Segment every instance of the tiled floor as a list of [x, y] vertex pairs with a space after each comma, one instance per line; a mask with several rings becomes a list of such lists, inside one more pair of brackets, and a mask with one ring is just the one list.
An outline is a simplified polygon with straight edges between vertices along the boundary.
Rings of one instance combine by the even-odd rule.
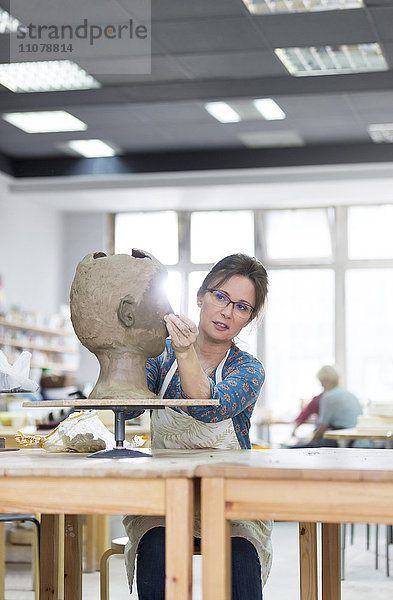
[[[374, 567], [375, 558], [374, 545], [374, 527], [372, 527], [371, 549], [367, 551], [365, 539], [366, 525], [355, 525], [355, 543], [351, 547], [348, 537], [345, 555], [346, 572], [345, 579], [342, 583], [342, 600], [391, 600], [393, 596], [393, 549], [391, 545], [391, 578], [385, 576], [385, 531], [383, 525], [380, 529], [380, 565], [377, 571]], [[299, 600], [297, 523], [275, 523], [273, 536], [274, 558], [272, 571], [264, 592], [264, 600]], [[32, 579], [28, 569], [19, 565], [7, 565], [5, 600], [34, 600], [34, 592], [27, 591]], [[114, 555], [110, 560], [110, 600], [138, 600], [135, 592], [130, 596], [127, 586], [123, 557]], [[97, 573], [83, 575], [83, 600], [99, 600], [99, 577]], [[193, 600], [202, 600], [200, 579], [201, 571], [201, 559], [197, 555], [194, 559], [194, 575]]]

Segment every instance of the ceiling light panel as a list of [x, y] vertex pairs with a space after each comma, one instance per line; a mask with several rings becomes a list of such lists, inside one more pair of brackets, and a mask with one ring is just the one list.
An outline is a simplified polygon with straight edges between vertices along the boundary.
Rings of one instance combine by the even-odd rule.
[[248, 148], [257, 148], [280, 147], [304, 146], [304, 141], [298, 133], [294, 131], [282, 131], [260, 132], [256, 132], [252, 132], [242, 133], [238, 135], [239, 140]]
[[240, 115], [228, 104], [226, 102], [218, 101], [216, 102], [209, 102], [204, 105], [209, 114], [219, 121], [223, 123], [239, 122], [241, 119]]
[[12, 33], [16, 32], [18, 27], [21, 23], [16, 18], [11, 15], [6, 11], [0, 8], [0, 34], [8, 33]]
[[251, 14], [272, 14], [306, 12], [313, 12], [346, 9], [353, 9], [360, 8], [364, 5], [362, 0], [242, 0]]
[[281, 120], [287, 118], [284, 112], [274, 100], [270, 98], [266, 98], [264, 99], [257, 99], [253, 101], [253, 104], [260, 114], [267, 120]]
[[6, 113], [2, 115], [2, 118], [9, 123], [17, 127], [27, 133], [44, 133], [53, 132], [76, 131], [83, 131], [87, 129], [87, 125], [66, 111], [36, 111], [34, 112], [28, 112]]
[[387, 123], [383, 124], [372, 124], [368, 126], [368, 132], [372, 140], [376, 143], [393, 143], [393, 123]]
[[114, 156], [118, 153], [116, 148], [110, 144], [98, 139], [89, 139], [85, 140], [71, 140], [65, 144], [72, 152], [88, 158], [97, 157], [107, 157]]
[[78, 65], [71, 61], [65, 60], [63, 61], [47, 61], [0, 64], [0, 84], [15, 92], [38, 92], [59, 91], [96, 88], [100, 87], [100, 83], [96, 80]]
[[284, 65], [291, 75], [298, 76], [345, 74], [388, 70], [388, 66], [379, 44], [377, 43], [365, 43], [367, 44], [345, 45], [336, 46], [276, 48], [274, 52]]

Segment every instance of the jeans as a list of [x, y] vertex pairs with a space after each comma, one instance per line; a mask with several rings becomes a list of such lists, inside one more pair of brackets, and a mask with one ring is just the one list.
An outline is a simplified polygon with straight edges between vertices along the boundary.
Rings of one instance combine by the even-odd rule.
[[[165, 527], [157, 527], [148, 531], [141, 539], [138, 547], [136, 579], [139, 600], [164, 600], [165, 596]], [[231, 537], [232, 553], [232, 600], [262, 600], [262, 584], [259, 558], [253, 544], [244, 538], [238, 537]], [[200, 546], [200, 541], [197, 537], [193, 539], [196, 547]]]

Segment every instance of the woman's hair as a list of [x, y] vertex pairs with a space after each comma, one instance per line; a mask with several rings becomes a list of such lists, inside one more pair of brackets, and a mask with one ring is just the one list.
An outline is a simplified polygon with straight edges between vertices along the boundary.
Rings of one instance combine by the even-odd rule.
[[317, 376], [320, 381], [327, 381], [335, 385], [338, 385], [339, 381], [339, 376], [336, 370], [333, 366], [327, 365], [325, 365], [318, 371]]
[[198, 296], [201, 296], [210, 289], [214, 288], [218, 288], [231, 277], [237, 275], [247, 277], [254, 285], [256, 298], [251, 320], [256, 318], [262, 310], [266, 299], [268, 288], [268, 278], [266, 270], [260, 261], [253, 257], [241, 253], [237, 253], [224, 258], [215, 264], [206, 276], [201, 286], [198, 291]]

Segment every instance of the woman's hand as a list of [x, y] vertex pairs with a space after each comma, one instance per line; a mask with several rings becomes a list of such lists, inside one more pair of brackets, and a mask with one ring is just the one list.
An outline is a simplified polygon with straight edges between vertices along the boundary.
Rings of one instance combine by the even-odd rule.
[[175, 352], [184, 352], [192, 346], [196, 340], [198, 335], [198, 328], [192, 320], [182, 315], [177, 315], [170, 313], [164, 317], [165, 322], [172, 341], [171, 345]]

